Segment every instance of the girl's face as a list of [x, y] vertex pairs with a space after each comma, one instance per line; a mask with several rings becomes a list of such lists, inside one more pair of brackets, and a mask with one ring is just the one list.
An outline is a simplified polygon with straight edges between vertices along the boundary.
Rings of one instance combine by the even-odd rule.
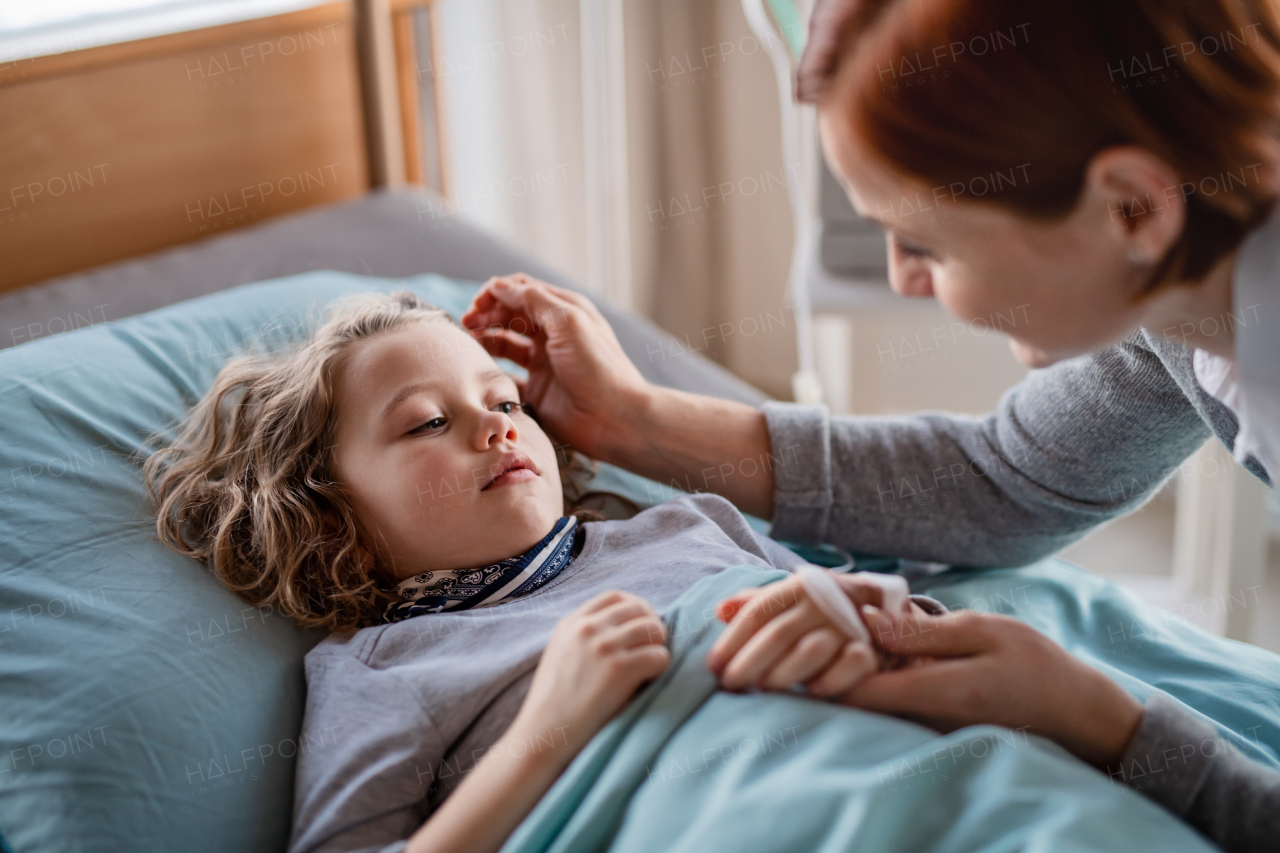
[[[1077, 207], [1061, 220], [1042, 222], [1019, 217], [994, 204], [951, 198], [948, 188], [935, 188], [897, 176], [862, 154], [836, 104], [819, 112], [819, 128], [827, 158], [859, 213], [884, 225], [889, 241], [890, 283], [903, 296], [935, 297], [960, 320], [1005, 332], [1012, 340], [1013, 353], [1027, 366], [1042, 367], [1119, 341], [1141, 324], [1150, 306], [1134, 301], [1144, 282], [1142, 271], [1128, 257], [1134, 241], [1115, 213], [1128, 198], [1121, 190], [1088, 184]], [[1181, 224], [1161, 222], [1140, 239], [1163, 240]], [[1036, 180], [1034, 164], [1009, 164], [1015, 181]]]
[[470, 335], [444, 322], [423, 322], [355, 344], [336, 382], [337, 422], [335, 456], [338, 477], [358, 519], [366, 543], [400, 580], [427, 571], [479, 567], [519, 554], [536, 544], [563, 514], [563, 498], [555, 451], [547, 435], [521, 408], [516, 384]]

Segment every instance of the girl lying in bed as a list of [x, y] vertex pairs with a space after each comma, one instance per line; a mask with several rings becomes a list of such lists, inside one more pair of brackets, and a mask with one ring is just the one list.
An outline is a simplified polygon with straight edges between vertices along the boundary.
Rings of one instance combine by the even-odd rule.
[[[362, 297], [345, 304], [298, 350], [283, 357], [246, 357], [228, 362], [174, 444], [147, 463], [161, 538], [177, 550], [208, 561], [221, 581], [252, 604], [274, 606], [301, 625], [334, 631], [306, 657], [307, 705], [295, 799], [292, 851], [401, 850], [496, 851], [579, 751], [643, 684], [665, 670], [669, 656], [660, 612], [698, 579], [736, 563], [795, 571], [804, 561], [751, 528], [728, 500], [710, 494], [683, 496], [622, 521], [603, 521], [574, 505], [573, 453], [560, 454], [492, 357], [445, 313], [403, 292]], [[813, 676], [812, 660], [838, 661], [808, 687], [818, 697], [884, 665], [875, 651], [829, 631], [796, 646], [759, 686], [781, 688]], [[840, 578], [858, 600], [879, 602], [879, 588]]]

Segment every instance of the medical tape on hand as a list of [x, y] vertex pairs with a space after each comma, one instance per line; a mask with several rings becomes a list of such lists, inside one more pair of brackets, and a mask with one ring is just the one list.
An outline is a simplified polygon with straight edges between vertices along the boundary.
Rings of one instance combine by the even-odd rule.
[[849, 598], [838, 584], [829, 570], [812, 565], [802, 565], [796, 572], [805, 591], [815, 605], [835, 626], [839, 630], [852, 640], [871, 643], [871, 636]]
[[907, 580], [897, 575], [864, 571], [855, 573], [855, 577], [861, 578], [879, 586], [882, 591], [882, 605], [881, 609], [891, 614], [904, 614], [909, 596], [909, 589]]

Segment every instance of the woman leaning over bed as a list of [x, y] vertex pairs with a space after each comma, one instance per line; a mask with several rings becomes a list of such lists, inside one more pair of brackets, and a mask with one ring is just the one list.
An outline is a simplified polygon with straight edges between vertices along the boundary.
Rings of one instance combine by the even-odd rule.
[[[1020, 360], [1037, 369], [982, 420], [932, 414], [893, 419], [830, 417], [823, 408], [769, 402], [761, 410], [638, 383], [612, 367], [626, 360], [568, 293], [519, 277], [487, 286], [464, 319], [490, 350], [529, 365], [528, 397], [555, 431], [588, 454], [657, 479], [669, 478], [726, 496], [743, 510], [772, 520], [775, 537], [970, 566], [1017, 566], [1054, 553], [1101, 523], [1138, 507], [1207, 438], [1216, 434], [1248, 470], [1269, 484], [1280, 467], [1280, 214], [1280, 12], [1266, 0], [819, 0], [797, 86], [801, 99], [816, 102], [825, 154], [858, 210], [886, 226], [892, 287], [905, 297], [935, 297], [963, 321], [1016, 316], [1005, 329]], [[1157, 755], [1207, 733], [1179, 705], [1157, 696], [1144, 709], [1111, 682], [1012, 620], [965, 616], [962, 641], [936, 663], [874, 678], [845, 697], [854, 704], [954, 726], [986, 721], [1031, 726], [1099, 765]], [[1280, 804], [1279, 778], [1242, 759], [1224, 757], [1190, 766], [1173, 781], [1141, 789], [1226, 846], [1248, 851], [1274, 842]], [[748, 639], [763, 620], [734, 631], [710, 661], [726, 686], [807, 680], [823, 673], [827, 661], [785, 653], [813, 626], [783, 613], [754, 642]], [[936, 480], [937, 510], [898, 499], [894, 483]], [[770, 451], [778, 462], [747, 476], [733, 463]]]

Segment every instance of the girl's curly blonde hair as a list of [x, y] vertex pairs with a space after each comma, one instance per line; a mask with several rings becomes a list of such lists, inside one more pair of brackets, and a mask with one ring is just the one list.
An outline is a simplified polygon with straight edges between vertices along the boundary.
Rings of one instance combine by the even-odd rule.
[[[177, 552], [206, 561], [221, 582], [251, 605], [271, 607], [302, 626], [347, 630], [375, 623], [394, 598], [396, 579], [373, 561], [371, 549], [361, 548], [356, 517], [334, 476], [335, 380], [353, 344], [419, 322], [454, 323], [448, 314], [405, 290], [389, 294], [368, 294], [344, 300], [305, 343], [282, 355], [242, 355], [226, 362], [207, 393], [190, 413], [174, 441], [151, 455], [144, 466], [148, 497], [155, 512], [159, 539]], [[594, 463], [551, 438], [557, 453], [567, 510], [585, 521], [603, 517], [581, 504], [599, 494], [586, 492], [581, 483], [594, 473]]]

